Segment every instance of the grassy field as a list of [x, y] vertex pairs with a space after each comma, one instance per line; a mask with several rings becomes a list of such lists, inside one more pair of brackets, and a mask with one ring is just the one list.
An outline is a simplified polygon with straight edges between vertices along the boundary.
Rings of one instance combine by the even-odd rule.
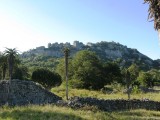
[[155, 119], [159, 120], [160, 118], [160, 112], [153, 111], [139, 110], [122, 111], [108, 112], [97, 111], [85, 110], [74, 110], [70, 108], [61, 107], [57, 107], [53, 105], [46, 105], [44, 106], [33, 106], [21, 107], [7, 108], [9, 107], [0, 108], [0, 120], [157, 120]]
[[[160, 120], [160, 112], [158, 111], [152, 111], [140, 109], [136, 110], [129, 110], [119, 111], [107, 112], [101, 111], [93, 107], [87, 107], [77, 110], [65, 107], [58, 107], [54, 105], [47, 105], [41, 106], [31, 105], [29, 106], [15, 107], [11, 108], [6, 106], [3, 106], [0, 110], [0, 120]], [[71, 97], [76, 96], [87, 97], [91, 97], [107, 99], [127, 99], [127, 95], [120, 92], [116, 93], [109, 94], [105, 94], [100, 91], [92, 91], [81, 89], [69, 89], [69, 96]], [[131, 97], [133, 99], [141, 99], [146, 98], [151, 100], [160, 101], [160, 93], [150, 93], [144, 94], [140, 93], [142, 94], [132, 94]], [[65, 99], [65, 88], [63, 87], [56, 87], [58, 88], [53, 88], [51, 91]]]
[[[92, 97], [104, 99], [127, 99], [127, 94], [125, 94], [121, 92], [108, 94], [104, 94], [103, 92], [99, 91], [93, 91], [82, 89], [69, 89], [69, 97], [77, 96], [84, 97]], [[160, 101], [160, 93], [140, 93], [138, 94], [131, 94], [131, 99], [143, 99], [147, 98], [147, 99], [156, 101]], [[64, 100], [65, 98], [65, 88], [63, 87], [55, 87], [57, 88], [53, 88], [51, 91], [57, 95], [63, 98]]]

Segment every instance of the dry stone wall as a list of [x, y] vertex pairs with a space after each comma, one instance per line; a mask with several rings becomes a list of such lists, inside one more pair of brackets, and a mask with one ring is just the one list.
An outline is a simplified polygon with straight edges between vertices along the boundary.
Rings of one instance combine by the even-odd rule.
[[80, 97], [74, 97], [72, 98], [71, 98], [67, 105], [72, 108], [77, 109], [82, 108], [86, 106], [95, 106], [99, 109], [105, 111], [115, 111], [119, 110], [136, 109], [140, 109], [155, 110], [160, 111], [160, 102], [152, 101], [146, 99], [144, 100], [137, 100], [139, 99], [131, 100], [125, 100], [121, 99], [113, 100], [107, 100], [94, 98], [88, 97], [84, 98]]
[[10, 105], [20, 105], [37, 104], [42, 104], [55, 103], [59, 100], [61, 100], [63, 99], [50, 92], [46, 90], [40, 85], [34, 82], [30, 81], [18, 80], [13, 80], [9, 81], [7, 80], [3, 80], [5, 81], [0, 81], [0, 106], [3, 105], [7, 104]]

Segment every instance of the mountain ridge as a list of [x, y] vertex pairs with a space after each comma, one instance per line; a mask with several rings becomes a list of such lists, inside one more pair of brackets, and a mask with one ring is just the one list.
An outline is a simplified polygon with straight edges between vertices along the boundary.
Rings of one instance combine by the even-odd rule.
[[72, 46], [70, 43], [56, 43], [58, 42], [51, 44], [52, 43], [48, 43], [48, 47], [47, 48], [43, 46], [37, 47], [36, 49], [32, 49], [21, 54], [22, 58], [23, 58], [40, 55], [46, 56], [50, 56], [58, 58], [60, 58], [64, 56], [63, 51], [64, 48], [67, 47], [70, 49], [70, 55], [73, 56], [79, 51], [84, 50], [89, 50], [94, 52], [99, 56], [101, 60], [105, 61], [109, 60], [110, 61], [117, 61], [120, 65], [121, 66], [128, 66], [132, 64], [133, 63], [135, 63], [139, 65], [143, 68], [145, 69], [156, 68], [160, 68], [160, 61], [158, 60], [153, 60], [147, 56], [141, 53], [136, 49], [130, 48], [119, 43], [113, 42], [115, 41], [109, 42], [103, 41], [95, 43], [87, 43], [86, 45], [81, 42], [77, 41], [74, 41]]

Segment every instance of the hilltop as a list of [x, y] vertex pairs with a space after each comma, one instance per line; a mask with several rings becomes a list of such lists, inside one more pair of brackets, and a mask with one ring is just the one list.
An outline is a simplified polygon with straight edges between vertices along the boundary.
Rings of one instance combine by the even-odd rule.
[[134, 63], [138, 64], [142, 69], [148, 70], [152, 68], [159, 68], [160, 66], [160, 61], [158, 60], [153, 60], [147, 56], [141, 53], [136, 49], [129, 48], [119, 43], [113, 42], [115, 41], [110, 42], [100, 41], [102, 42], [94, 43], [87, 43], [86, 45], [81, 42], [77, 41], [74, 41], [72, 45], [71, 44], [67, 42], [68, 43], [48, 43], [48, 47], [41, 46], [34, 49], [32, 49], [23, 53], [21, 56], [23, 57], [21, 58], [28, 58], [37, 56], [52, 57], [57, 58], [61, 58], [64, 56], [63, 51], [64, 48], [67, 47], [70, 49], [70, 55], [71, 57], [75, 55], [78, 51], [84, 50], [88, 50], [93, 51], [97, 54], [102, 61], [115, 61], [121, 66], [128, 66]]

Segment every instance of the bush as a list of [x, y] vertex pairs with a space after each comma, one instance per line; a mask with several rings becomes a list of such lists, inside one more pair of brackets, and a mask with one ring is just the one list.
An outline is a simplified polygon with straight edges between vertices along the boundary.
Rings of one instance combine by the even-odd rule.
[[132, 93], [139, 94], [137, 93], [141, 93], [141, 92], [140, 88], [136, 85], [137, 86], [133, 86], [132, 91]]
[[83, 81], [77, 80], [69, 80], [69, 86], [72, 88], [82, 88], [84, 83]]
[[53, 87], [58, 86], [60, 85], [62, 81], [61, 82], [61, 78], [60, 75], [54, 72], [49, 71], [51, 70], [43, 69], [39, 69], [35, 70], [32, 74], [32, 80], [39, 83], [45, 87], [45, 88], [50, 89]]

